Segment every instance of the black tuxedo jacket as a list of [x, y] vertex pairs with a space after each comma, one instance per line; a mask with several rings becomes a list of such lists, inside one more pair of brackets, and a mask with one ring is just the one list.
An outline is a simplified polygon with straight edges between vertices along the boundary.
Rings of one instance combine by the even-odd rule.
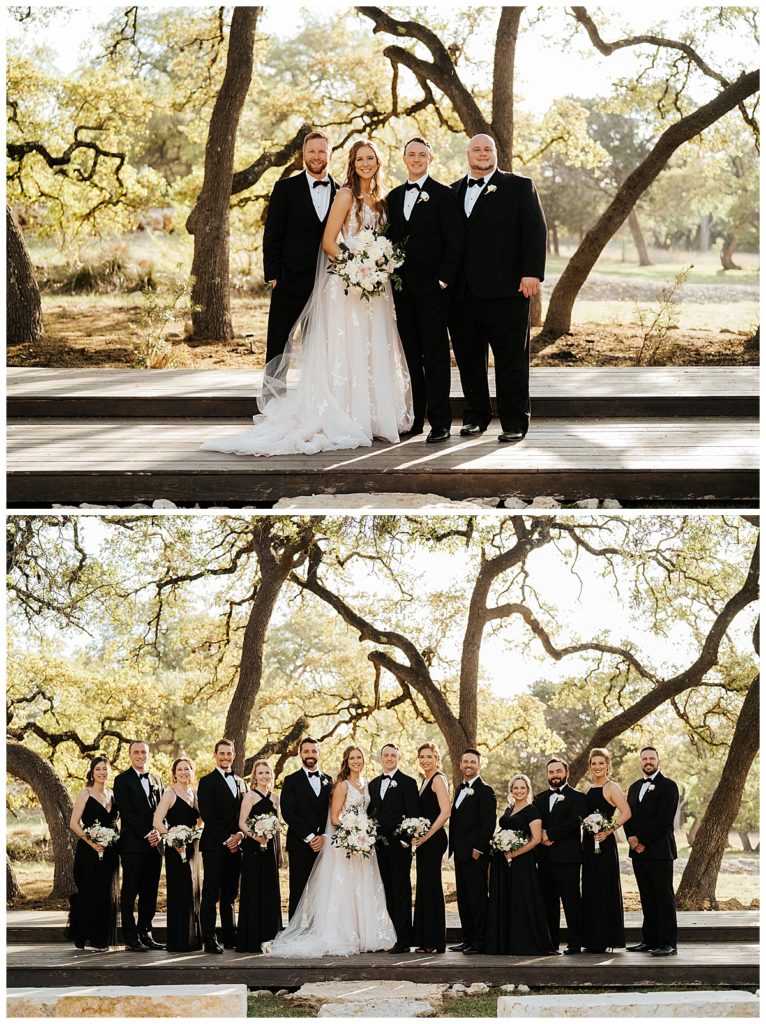
[[286, 850], [305, 848], [307, 836], [313, 835], [322, 835], [325, 829], [332, 788], [332, 780], [330, 776], [320, 772], [320, 796], [316, 796], [305, 772], [302, 768], [285, 778], [280, 799], [280, 808], [283, 817], [288, 826], [286, 837]]
[[378, 776], [369, 783], [370, 801], [369, 812], [378, 822], [380, 835], [392, 841], [401, 841], [409, 845], [408, 836], [395, 836], [395, 832], [404, 818], [420, 816], [418, 787], [415, 779], [397, 770], [392, 777], [382, 800], [380, 795], [383, 775]]
[[561, 795], [565, 798], [556, 802], [551, 812], [550, 807], [550, 789], [538, 793], [532, 801], [541, 815], [543, 829], [554, 845], [549, 847], [539, 844], [535, 851], [538, 862], [546, 859], [551, 863], [582, 863], [582, 847], [581, 824], [583, 819], [587, 814], [587, 804], [585, 795], [567, 785]]
[[674, 821], [679, 801], [679, 792], [676, 783], [659, 773], [653, 781], [654, 789], [647, 792], [643, 800], [639, 802], [638, 795], [645, 779], [636, 780], [628, 789], [627, 799], [632, 815], [623, 828], [627, 837], [634, 835], [647, 848], [643, 853], [637, 854], [631, 849], [629, 855], [633, 858], [644, 860], [673, 860], [677, 858], [677, 850], [674, 835]]
[[[318, 217], [311, 198], [311, 188], [303, 171], [289, 178], [278, 181], [273, 189], [268, 206], [263, 238], [264, 275], [267, 281], [277, 279], [277, 288], [299, 295], [311, 292], [314, 282], [318, 251], [327, 221], [327, 215], [322, 221]], [[331, 197], [328, 213], [338, 186], [332, 178], [329, 186]]]
[[115, 800], [120, 816], [120, 841], [119, 848], [121, 853], [146, 853], [152, 850], [145, 838], [154, 827], [153, 822], [154, 811], [159, 802], [163, 792], [163, 784], [156, 775], [149, 773], [149, 781], [154, 800], [154, 808], [150, 805], [142, 784], [132, 767], [117, 775], [114, 780], [114, 792]]
[[387, 234], [391, 241], [405, 245], [405, 262], [397, 272], [402, 280], [404, 291], [416, 296], [440, 290], [439, 280], [450, 286], [456, 282], [462, 259], [465, 242], [465, 219], [458, 207], [455, 196], [451, 189], [427, 176], [408, 222], [404, 216], [405, 184], [395, 187], [387, 197], [389, 228]]
[[496, 809], [496, 796], [493, 789], [479, 778], [473, 784], [473, 795], [467, 795], [462, 801], [459, 808], [455, 808], [460, 788], [456, 792], [450, 819], [449, 842], [449, 852], [454, 855], [456, 861], [470, 861], [474, 849], [484, 854], [489, 853], [489, 843], [495, 829]]
[[477, 200], [469, 217], [465, 216], [463, 204], [467, 187], [467, 176], [452, 184], [466, 228], [466, 238], [464, 258], [459, 286], [467, 286], [476, 298], [519, 298], [521, 294], [518, 289], [522, 277], [544, 278], [546, 254], [547, 228], [543, 211], [534, 183], [526, 177], [497, 169]]
[[217, 768], [199, 779], [197, 796], [200, 816], [205, 824], [200, 841], [200, 851], [218, 850], [227, 839], [240, 831], [239, 822], [240, 806], [243, 798], [247, 791], [247, 787], [243, 779], [234, 775], [238, 795], [233, 796], [227, 782], [218, 770]]

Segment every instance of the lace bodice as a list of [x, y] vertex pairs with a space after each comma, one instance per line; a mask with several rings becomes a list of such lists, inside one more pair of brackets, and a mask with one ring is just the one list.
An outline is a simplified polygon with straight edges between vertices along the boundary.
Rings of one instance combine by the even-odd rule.
[[362, 793], [350, 782], [348, 784], [348, 789], [343, 809], [344, 811], [353, 807], [359, 807], [366, 811], [370, 802], [369, 790], [366, 781], [364, 781], [364, 788]]
[[361, 228], [357, 224], [357, 215], [353, 205], [346, 218], [342, 227], [342, 236], [345, 243], [351, 248], [355, 248], [355, 240], [360, 231], [369, 229], [380, 230], [384, 222], [384, 218], [365, 204], [362, 205], [362, 219]]

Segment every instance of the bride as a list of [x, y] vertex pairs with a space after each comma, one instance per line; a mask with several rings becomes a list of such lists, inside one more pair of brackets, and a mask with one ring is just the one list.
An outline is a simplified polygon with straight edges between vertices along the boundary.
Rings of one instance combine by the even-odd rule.
[[334, 787], [325, 833], [325, 840], [297, 907], [287, 927], [273, 941], [271, 953], [285, 957], [316, 956], [327, 954], [347, 955], [389, 948], [396, 940], [395, 930], [387, 912], [384, 891], [374, 849], [367, 860], [357, 853], [348, 859], [344, 850], [332, 844], [331, 839], [344, 812], [355, 807], [366, 812], [370, 799], [367, 784], [362, 775], [366, 758], [359, 748], [351, 746], [344, 751], [341, 765]]
[[[383, 229], [387, 219], [379, 151], [373, 143], [360, 139], [350, 149], [345, 184], [338, 190], [330, 211], [318, 260], [313, 292], [292, 333], [284, 354], [266, 365], [259, 411], [249, 432], [208, 440], [201, 448], [245, 455], [313, 454], [322, 451], [370, 446], [375, 436], [394, 443], [413, 424], [412, 388], [401, 343], [396, 327], [391, 284], [387, 283], [383, 293], [367, 300], [351, 287], [346, 295], [342, 279], [327, 272], [329, 259], [335, 259], [340, 251], [339, 236], [351, 250], [361, 229]], [[300, 369], [296, 389], [287, 391], [287, 371]]]

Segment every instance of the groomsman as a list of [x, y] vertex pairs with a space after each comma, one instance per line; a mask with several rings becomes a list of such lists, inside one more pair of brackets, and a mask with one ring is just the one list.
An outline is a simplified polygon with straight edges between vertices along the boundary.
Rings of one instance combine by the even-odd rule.
[[529, 178], [498, 169], [495, 141], [484, 133], [471, 138], [467, 152], [469, 174], [452, 185], [466, 221], [466, 246], [461, 276], [454, 291], [450, 319], [450, 332], [465, 399], [463, 437], [483, 434], [492, 417], [488, 380], [488, 344], [492, 348], [495, 366], [497, 410], [501, 425], [500, 442], [519, 442], [527, 433], [530, 416], [529, 383], [529, 299], [539, 293], [544, 274], [547, 230], [543, 211], [533, 182]]
[[[153, 939], [152, 933], [162, 861], [159, 834], [153, 826], [153, 816], [164, 789], [159, 778], [148, 770], [150, 755], [148, 743], [134, 739], [127, 752], [132, 766], [114, 778], [114, 794], [120, 817], [120, 839], [119, 846], [122, 874], [120, 902], [122, 930], [127, 949], [137, 953], [166, 947]], [[137, 899], [138, 921], [133, 913]]]
[[302, 152], [305, 172], [276, 182], [269, 202], [263, 236], [264, 276], [272, 288], [267, 331], [266, 362], [283, 354], [289, 334], [313, 291], [318, 252], [337, 184], [327, 171], [332, 152], [328, 137], [322, 131], [311, 131], [304, 137]]
[[460, 944], [449, 948], [453, 951], [468, 954], [482, 953], [484, 948], [488, 892], [489, 844], [495, 828], [496, 814], [496, 797], [493, 789], [480, 778], [481, 756], [477, 750], [468, 748], [463, 754], [460, 764], [463, 781], [456, 793], [452, 808], [449, 835], [449, 853], [454, 856], [458, 908], [463, 940]]
[[562, 904], [567, 924], [568, 942], [564, 954], [577, 954], [582, 950], [583, 916], [581, 890], [582, 843], [581, 834], [581, 823], [587, 812], [586, 796], [569, 786], [569, 765], [562, 758], [551, 758], [546, 766], [549, 788], [537, 794], [533, 800], [542, 817], [542, 842], [536, 849], [538, 876], [543, 894], [549, 931], [554, 949], [558, 950], [560, 939], [560, 906]]
[[203, 863], [203, 880], [200, 910], [201, 931], [205, 952], [221, 954], [223, 950], [216, 937], [216, 914], [219, 907], [223, 944], [227, 948], [236, 948], [236, 925], [234, 907], [238, 891], [241, 867], [240, 845], [244, 837], [239, 828], [240, 805], [247, 790], [245, 782], [230, 769], [236, 755], [232, 740], [222, 739], [216, 743], [214, 751], [215, 768], [199, 780], [198, 789], [199, 814], [205, 824], [199, 846]]
[[634, 952], [649, 952], [656, 957], [675, 955], [677, 951], [677, 923], [673, 879], [673, 862], [677, 855], [674, 833], [674, 823], [679, 801], [678, 785], [659, 771], [660, 758], [656, 748], [649, 746], [642, 749], [639, 756], [643, 777], [630, 786], [627, 796], [632, 815], [624, 827], [630, 848], [629, 853], [637, 882], [643, 914], [642, 942], [627, 949]]
[[288, 853], [289, 881], [289, 918], [294, 914], [318, 854], [324, 844], [324, 833], [328, 813], [332, 783], [331, 777], [318, 769], [320, 748], [316, 740], [306, 736], [299, 744], [299, 754], [303, 767], [285, 778], [282, 790], [280, 806], [283, 817], [288, 826], [286, 837], [286, 849]]
[[451, 421], [450, 391], [451, 373], [447, 321], [448, 303], [446, 290], [455, 283], [462, 258], [465, 232], [462, 216], [452, 191], [428, 175], [433, 158], [432, 147], [426, 139], [415, 136], [404, 147], [403, 160], [408, 172], [408, 182], [392, 190], [387, 198], [390, 223], [388, 235], [392, 242], [405, 244], [406, 254], [405, 262], [397, 272], [402, 279], [402, 289], [394, 292], [398, 329], [407, 361], [413, 392], [414, 421], [409, 434], [420, 434], [427, 416], [431, 429], [426, 439], [431, 444], [449, 438]]
[[387, 952], [396, 953], [408, 952], [412, 944], [412, 897], [411, 874], [412, 849], [410, 839], [394, 834], [404, 819], [419, 816], [419, 802], [418, 787], [415, 779], [399, 771], [400, 750], [392, 743], [387, 743], [381, 750], [380, 757], [383, 773], [372, 780], [369, 785], [370, 800], [369, 811], [378, 821], [379, 840], [376, 844], [377, 859], [386, 897], [387, 910], [396, 930], [396, 944]]

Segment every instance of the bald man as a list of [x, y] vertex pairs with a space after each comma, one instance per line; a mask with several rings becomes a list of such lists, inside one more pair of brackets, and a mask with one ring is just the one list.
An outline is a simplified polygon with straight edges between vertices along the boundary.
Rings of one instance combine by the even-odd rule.
[[527, 433], [530, 416], [529, 383], [529, 339], [530, 297], [539, 294], [545, 268], [547, 227], [535, 185], [529, 178], [498, 169], [496, 145], [491, 136], [480, 134], [472, 137], [467, 148], [468, 174], [452, 185], [465, 219], [466, 241], [460, 276], [453, 297], [450, 315], [450, 333], [465, 400], [461, 436], [482, 435], [492, 418], [488, 379], [488, 353], [491, 346], [495, 365], [497, 411], [501, 426], [498, 442], [519, 442]]

